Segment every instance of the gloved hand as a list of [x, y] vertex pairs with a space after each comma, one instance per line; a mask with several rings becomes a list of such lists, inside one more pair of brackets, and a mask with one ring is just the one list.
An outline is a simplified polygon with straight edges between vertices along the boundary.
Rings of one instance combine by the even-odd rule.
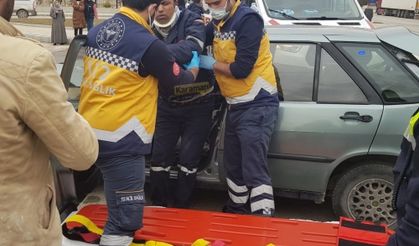
[[182, 65], [188, 70], [195, 68], [199, 68], [200, 60], [200, 58], [197, 52], [198, 51], [192, 51], [192, 58], [189, 63]]
[[202, 55], [200, 58], [200, 60], [199, 67], [205, 69], [209, 70], [213, 70], [213, 67], [216, 61], [215, 60], [212, 56]]

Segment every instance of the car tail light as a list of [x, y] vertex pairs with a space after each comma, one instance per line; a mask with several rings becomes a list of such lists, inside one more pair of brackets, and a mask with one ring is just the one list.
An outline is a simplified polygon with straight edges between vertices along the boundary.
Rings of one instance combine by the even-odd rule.
[[368, 26], [369, 25], [371, 29], [375, 29], [375, 28], [372, 22], [368, 20], [367, 21]]
[[275, 21], [277, 20], [272, 19], [270, 21], [269, 19], [269, 24], [274, 25], [279, 25], [279, 22]]

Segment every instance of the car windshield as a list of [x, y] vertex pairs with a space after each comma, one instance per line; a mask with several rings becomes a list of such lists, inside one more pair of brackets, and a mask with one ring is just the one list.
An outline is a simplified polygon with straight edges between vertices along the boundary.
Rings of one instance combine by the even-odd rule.
[[314, 20], [347, 20], [362, 19], [362, 16], [354, 0], [280, 0], [264, 0], [266, 11], [270, 17], [278, 19], [291, 19]]
[[384, 47], [379, 44], [342, 43], [337, 45], [350, 59], [364, 75], [368, 80], [372, 82], [374, 86], [380, 92], [383, 99], [389, 103], [415, 103], [419, 102], [419, 80], [406, 70], [398, 59], [391, 55]]

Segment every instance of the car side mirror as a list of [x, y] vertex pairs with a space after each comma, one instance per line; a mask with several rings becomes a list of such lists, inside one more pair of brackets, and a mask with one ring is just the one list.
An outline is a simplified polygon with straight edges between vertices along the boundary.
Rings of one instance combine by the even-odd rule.
[[373, 9], [371, 8], [366, 8], [364, 12], [365, 15], [369, 21], [372, 21], [373, 17]]

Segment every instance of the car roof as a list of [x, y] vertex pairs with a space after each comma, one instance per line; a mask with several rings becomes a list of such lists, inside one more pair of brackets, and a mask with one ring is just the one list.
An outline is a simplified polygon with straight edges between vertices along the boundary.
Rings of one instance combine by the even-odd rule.
[[358, 28], [344, 27], [336, 27], [314, 26], [282, 26], [266, 26], [265, 28], [268, 34], [271, 41], [292, 41], [325, 42], [337, 42], [341, 41], [362, 42], [368, 42], [379, 43], [380, 41], [376, 35], [372, 30]]
[[413, 33], [404, 27], [387, 27], [389, 28], [376, 29], [376, 33], [379, 39], [389, 44], [404, 50], [416, 56], [419, 56], [419, 36]]

